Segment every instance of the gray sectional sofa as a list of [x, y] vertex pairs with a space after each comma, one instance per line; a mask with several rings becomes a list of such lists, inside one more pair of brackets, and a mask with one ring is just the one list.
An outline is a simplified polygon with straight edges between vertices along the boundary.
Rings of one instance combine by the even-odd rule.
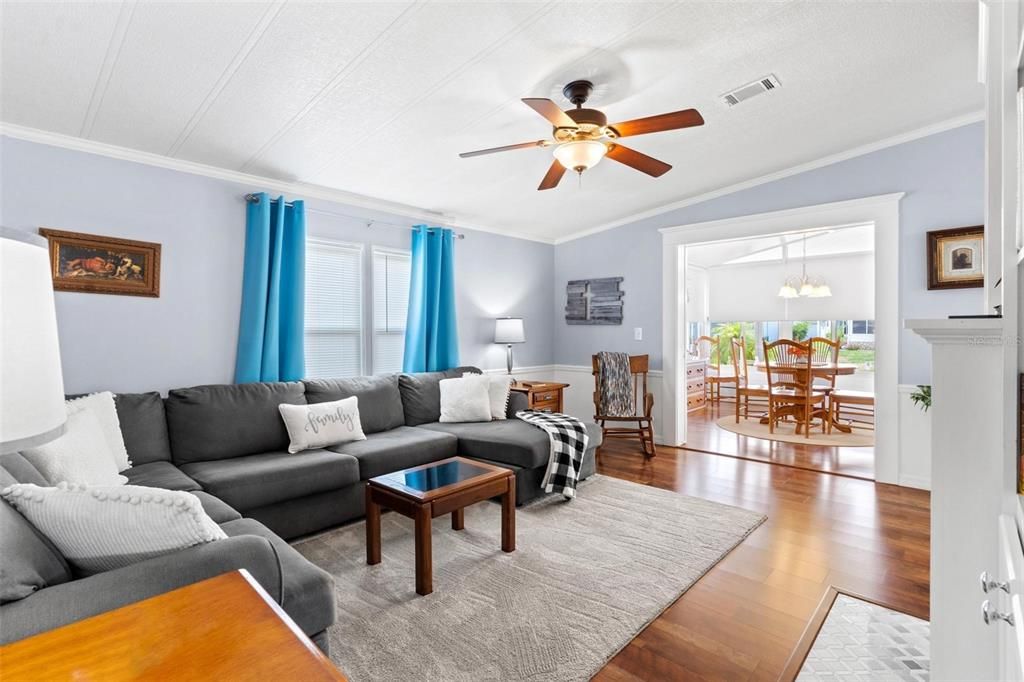
[[[326, 630], [335, 620], [332, 578], [301, 555], [284, 541], [352, 521], [363, 515], [365, 481], [375, 476], [457, 455], [491, 462], [514, 470], [517, 478], [517, 505], [541, 495], [540, 484], [548, 461], [549, 441], [544, 431], [516, 419], [486, 423], [440, 424], [439, 381], [476, 369], [460, 368], [441, 372], [278, 383], [203, 386], [171, 390], [165, 399], [157, 393], [121, 394], [114, 397], [124, 439], [133, 467], [123, 472], [131, 484], [193, 492], [230, 538], [88, 577], [77, 577], [53, 546], [7, 503], [0, 500], [0, 565], [5, 581], [15, 581], [28, 596], [0, 604], [0, 641], [6, 643], [229, 571], [246, 568], [307, 634], [326, 652]], [[360, 416], [367, 440], [293, 454], [287, 452], [289, 441], [277, 405], [325, 402], [358, 395]], [[18, 454], [0, 456], [0, 488], [18, 482], [47, 485], [40, 473]], [[594, 449], [602, 442], [600, 428], [589, 424], [590, 445], [580, 477], [586, 478], [595, 471]], [[526, 407], [524, 396], [512, 392], [508, 415]]]

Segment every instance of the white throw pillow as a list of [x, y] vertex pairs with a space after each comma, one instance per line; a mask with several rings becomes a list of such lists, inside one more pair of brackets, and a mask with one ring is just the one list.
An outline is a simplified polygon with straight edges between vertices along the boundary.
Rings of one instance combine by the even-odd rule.
[[366, 439], [361, 424], [358, 407], [358, 397], [352, 396], [343, 400], [305, 405], [282, 404], [278, 406], [290, 438], [289, 452], [294, 454], [303, 450], [322, 447]]
[[122, 434], [113, 393], [105, 391], [67, 401], [66, 406], [68, 413], [80, 410], [89, 410], [94, 414], [98, 421], [108, 445], [110, 453], [119, 472], [128, 469], [131, 465]]
[[491, 420], [503, 420], [507, 419], [507, 412], [510, 395], [510, 391], [513, 380], [512, 376], [499, 374], [483, 375], [472, 373], [464, 373], [462, 377], [477, 376], [483, 376], [487, 378], [489, 383], [488, 390], [491, 415]]
[[40, 487], [33, 484], [15, 484], [0, 491], [0, 495], [52, 542], [69, 563], [83, 573], [92, 574], [114, 569], [199, 544], [226, 538], [226, 534], [205, 512], [198, 498], [187, 492], [137, 486], [106, 486], [94, 487], [64, 484], [54, 487]]
[[120, 475], [109, 450], [109, 443], [99, 422], [93, 411], [88, 409], [71, 409], [68, 414], [64, 434], [58, 438], [38, 447], [23, 450], [21, 454], [39, 470], [48, 483], [55, 485], [62, 482], [91, 485], [121, 485], [127, 482], [127, 478]]
[[459, 378], [444, 379], [439, 382], [440, 394], [440, 422], [456, 423], [463, 422], [476, 422], [491, 421], [491, 411], [489, 393], [489, 381], [487, 377], [482, 375], [470, 375]]

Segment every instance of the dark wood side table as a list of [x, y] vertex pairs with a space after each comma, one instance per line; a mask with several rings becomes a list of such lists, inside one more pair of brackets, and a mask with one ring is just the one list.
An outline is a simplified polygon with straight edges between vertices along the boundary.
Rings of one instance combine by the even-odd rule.
[[536, 381], [521, 381], [511, 386], [512, 391], [526, 394], [529, 402], [529, 409], [550, 411], [559, 413], [563, 412], [563, 391], [571, 385], [563, 383]]
[[415, 556], [416, 592], [422, 596], [432, 593], [432, 519], [450, 513], [452, 530], [464, 529], [464, 508], [472, 504], [500, 496], [502, 500], [501, 533], [501, 549], [505, 552], [515, 552], [515, 476], [512, 470], [459, 457], [454, 457], [430, 464], [409, 468], [373, 478], [368, 481], [365, 495], [366, 513], [366, 543], [367, 563], [372, 566], [381, 562], [381, 535], [380, 522], [381, 506], [415, 520]]
[[0, 647], [0, 658], [4, 679], [17, 680], [214, 680], [261, 679], [342, 680], [346, 679], [245, 570], [238, 570], [202, 581]]

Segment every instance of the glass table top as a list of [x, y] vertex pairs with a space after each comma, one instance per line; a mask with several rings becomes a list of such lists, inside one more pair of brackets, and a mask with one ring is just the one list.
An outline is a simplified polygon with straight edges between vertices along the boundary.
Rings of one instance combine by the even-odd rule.
[[389, 482], [393, 482], [412, 490], [425, 493], [442, 487], [467, 480], [491, 472], [491, 470], [463, 461], [450, 461], [426, 468], [410, 471], [399, 471], [379, 477]]

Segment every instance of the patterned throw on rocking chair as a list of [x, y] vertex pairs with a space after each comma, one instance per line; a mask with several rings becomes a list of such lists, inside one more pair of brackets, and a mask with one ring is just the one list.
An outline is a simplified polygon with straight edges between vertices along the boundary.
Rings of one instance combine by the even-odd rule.
[[598, 358], [600, 383], [599, 391], [600, 399], [600, 411], [601, 415], [624, 417], [634, 415], [634, 408], [631, 382], [632, 378], [628, 353], [602, 351], [597, 354]]

